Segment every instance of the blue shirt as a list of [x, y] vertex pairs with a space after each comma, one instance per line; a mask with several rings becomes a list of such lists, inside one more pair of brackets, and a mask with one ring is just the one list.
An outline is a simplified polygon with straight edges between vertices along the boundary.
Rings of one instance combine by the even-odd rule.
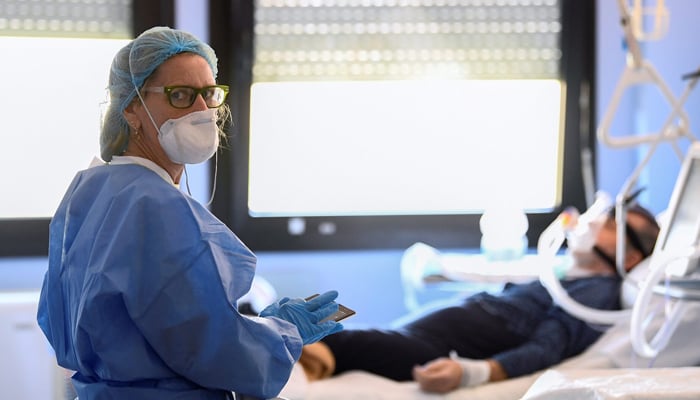
[[[502, 317], [507, 321], [507, 330], [528, 339], [521, 345], [497, 354], [491, 358], [499, 362], [510, 378], [520, 376], [551, 366], [580, 353], [597, 340], [604, 331], [604, 327], [592, 325], [578, 319], [554, 304], [548, 292], [538, 280], [523, 284], [507, 284], [497, 296], [482, 292], [472, 297], [490, 314]], [[615, 276], [596, 276], [562, 281], [562, 286], [572, 298], [583, 305], [602, 310], [614, 310], [620, 308], [620, 279]]]
[[256, 258], [226, 226], [201, 205], [141, 164], [99, 166], [77, 173], [50, 224], [49, 266], [43, 282], [37, 321], [55, 350], [59, 365], [74, 371], [73, 383], [81, 400], [108, 399], [222, 399], [230, 397], [230, 391], [264, 398], [276, 396], [287, 381], [302, 348], [302, 341], [295, 326], [279, 319], [243, 316], [237, 311], [237, 300], [249, 291], [255, 270]]

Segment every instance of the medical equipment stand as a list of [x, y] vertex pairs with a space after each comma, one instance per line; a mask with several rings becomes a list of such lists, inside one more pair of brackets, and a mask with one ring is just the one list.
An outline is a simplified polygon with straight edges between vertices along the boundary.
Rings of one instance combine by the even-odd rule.
[[[694, 88], [700, 76], [700, 71], [686, 75], [684, 79], [690, 79], [680, 98], [676, 99], [671, 91], [652, 65], [643, 59], [638, 41], [635, 35], [631, 17], [625, 0], [618, 0], [621, 17], [621, 22], [628, 50], [627, 59], [627, 65], [613, 94], [613, 98], [602, 120], [597, 133], [599, 140], [610, 147], [618, 148], [635, 146], [648, 143], [649, 147], [645, 156], [623, 185], [616, 198], [616, 208], [617, 238], [625, 237], [626, 206], [625, 201], [636, 184], [639, 176], [648, 163], [661, 142], [669, 142], [681, 161], [683, 157], [683, 152], [678, 145], [678, 140], [684, 137], [692, 142], [698, 140], [689, 130], [689, 119], [687, 113], [681, 108]], [[662, 127], [659, 132], [650, 134], [635, 134], [624, 137], [613, 137], [609, 131], [613, 116], [623, 94], [629, 87], [650, 82], [658, 87], [672, 108]], [[616, 251], [616, 263], [619, 274], [624, 277], [626, 273], [623, 267], [626, 242], [618, 239]], [[679, 124], [675, 123], [676, 118], [680, 119]]]

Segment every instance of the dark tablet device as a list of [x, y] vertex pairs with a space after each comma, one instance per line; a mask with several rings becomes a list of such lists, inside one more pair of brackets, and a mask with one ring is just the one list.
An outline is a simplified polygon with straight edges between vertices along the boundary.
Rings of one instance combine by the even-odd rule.
[[[341, 304], [338, 304], [339, 308], [335, 313], [324, 319], [318, 322], [324, 322], [329, 320], [333, 320], [338, 322], [357, 313], [355, 311]], [[307, 301], [319, 296], [319, 294], [315, 294], [304, 299]]]

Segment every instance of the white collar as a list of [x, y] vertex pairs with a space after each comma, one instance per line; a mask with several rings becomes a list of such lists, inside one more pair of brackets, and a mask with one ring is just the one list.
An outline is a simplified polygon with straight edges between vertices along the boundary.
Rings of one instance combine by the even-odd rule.
[[111, 162], [106, 163], [97, 157], [94, 157], [89, 168], [100, 165], [121, 165], [136, 164], [148, 168], [157, 174], [167, 182], [179, 188], [179, 185], [174, 182], [169, 174], [162, 168], [151, 160], [135, 156], [113, 156]]

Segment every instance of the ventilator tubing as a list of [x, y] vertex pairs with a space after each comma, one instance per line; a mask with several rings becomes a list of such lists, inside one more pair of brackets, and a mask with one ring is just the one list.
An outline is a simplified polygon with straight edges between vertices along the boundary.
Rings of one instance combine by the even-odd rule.
[[[540, 281], [552, 297], [555, 303], [567, 312], [577, 318], [590, 323], [605, 325], [612, 325], [621, 320], [629, 317], [632, 311], [628, 310], [606, 311], [585, 306], [572, 299], [561, 285], [560, 280], [555, 276], [554, 268], [551, 267], [547, 268], [543, 268], [539, 277]], [[554, 263], [554, 258], [552, 258], [552, 267]]]
[[673, 261], [681, 258], [692, 257], [697, 253], [697, 249], [691, 248], [688, 254], [680, 254], [671, 255], [663, 253], [654, 257], [650, 266], [650, 272], [642, 283], [632, 310], [630, 325], [631, 342], [636, 353], [643, 357], [651, 358], [655, 357], [667, 346], [672, 334], [676, 329], [687, 307], [687, 301], [678, 301], [674, 304], [670, 304], [666, 312], [667, 316], [666, 321], [654, 336], [650, 342], [646, 338], [646, 329], [652, 318], [648, 311], [651, 299], [654, 294], [654, 288], [664, 276], [668, 276], [667, 267]]
[[587, 224], [609, 211], [612, 203], [610, 197], [602, 191], [596, 195], [596, 200], [586, 212], [579, 217], [577, 221], [569, 221], [570, 217], [564, 213], [545, 229], [538, 239], [538, 254], [545, 259], [545, 267], [541, 269], [539, 277], [540, 281], [547, 290], [555, 303], [570, 314], [586, 322], [605, 325], [611, 325], [623, 318], [629, 318], [631, 310], [606, 311], [585, 306], [571, 298], [561, 284], [555, 273], [556, 254], [565, 240], [567, 231], [571, 231], [573, 227], [573, 222], [577, 224]]

